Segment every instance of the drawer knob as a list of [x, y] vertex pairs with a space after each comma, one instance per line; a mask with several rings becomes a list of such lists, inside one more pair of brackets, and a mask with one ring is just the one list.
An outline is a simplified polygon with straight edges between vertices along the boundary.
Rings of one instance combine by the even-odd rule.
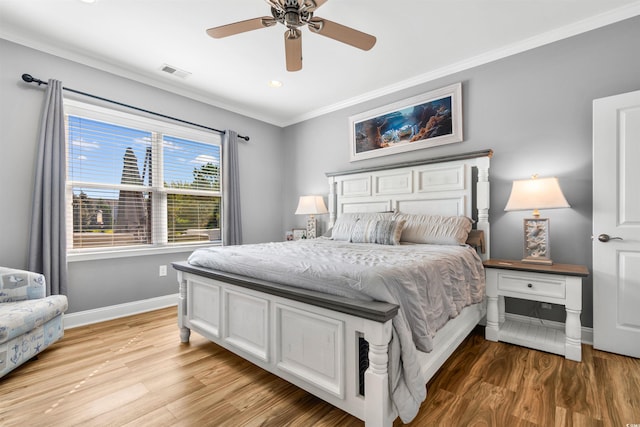
[[534, 286], [530, 283], [528, 283], [527, 286], [528, 288], [532, 288]]

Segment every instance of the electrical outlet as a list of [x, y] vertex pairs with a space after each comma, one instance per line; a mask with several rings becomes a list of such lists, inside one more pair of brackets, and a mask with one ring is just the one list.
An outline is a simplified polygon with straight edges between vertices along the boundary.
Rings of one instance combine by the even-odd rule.
[[159, 268], [159, 276], [166, 276], [167, 274], [167, 266], [165, 265], [160, 265]]
[[548, 309], [548, 310], [552, 309], [552, 304], [543, 302], [541, 304], [541, 308], [544, 309]]

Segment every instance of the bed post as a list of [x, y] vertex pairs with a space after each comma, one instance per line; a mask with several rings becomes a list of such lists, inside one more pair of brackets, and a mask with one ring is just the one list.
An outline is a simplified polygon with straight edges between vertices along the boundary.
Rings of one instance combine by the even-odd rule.
[[490, 229], [489, 218], [490, 196], [489, 170], [490, 164], [490, 155], [476, 159], [476, 164], [478, 171], [478, 180], [476, 184], [476, 195], [477, 199], [476, 203], [477, 207], [478, 217], [477, 229], [484, 231], [485, 245], [485, 253], [481, 254], [482, 259], [486, 260], [490, 258]]
[[389, 391], [388, 368], [388, 347], [391, 339], [392, 327], [392, 320], [383, 323], [371, 321], [366, 321], [364, 329], [365, 337], [369, 344], [369, 366], [365, 373], [365, 427], [391, 427], [395, 417], [391, 402]]
[[180, 334], [180, 341], [183, 343], [188, 343], [190, 336], [190, 329], [185, 326], [185, 317], [187, 313], [187, 283], [185, 278], [184, 280], [184, 273], [178, 270], [177, 275], [179, 286], [178, 311], [178, 323]]
[[334, 224], [337, 217], [336, 189], [336, 181], [334, 177], [329, 177], [328, 184], [329, 182], [328, 208], [330, 215], [329, 223], [327, 228], [332, 228]]

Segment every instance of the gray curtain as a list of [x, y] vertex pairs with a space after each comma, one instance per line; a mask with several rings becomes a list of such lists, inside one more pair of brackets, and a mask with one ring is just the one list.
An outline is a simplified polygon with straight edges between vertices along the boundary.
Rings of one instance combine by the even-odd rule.
[[32, 209], [31, 231], [29, 245], [28, 270], [44, 274], [47, 286], [47, 295], [67, 294], [67, 274], [65, 208], [65, 181], [66, 169], [64, 116], [63, 109], [62, 82], [55, 80], [49, 80], [40, 128], [38, 151]]
[[237, 245], [242, 244], [241, 210], [240, 201], [239, 173], [238, 164], [238, 142], [237, 133], [231, 130], [227, 130], [223, 138], [223, 149], [222, 153], [223, 161], [223, 214], [222, 218], [223, 238], [223, 245]]

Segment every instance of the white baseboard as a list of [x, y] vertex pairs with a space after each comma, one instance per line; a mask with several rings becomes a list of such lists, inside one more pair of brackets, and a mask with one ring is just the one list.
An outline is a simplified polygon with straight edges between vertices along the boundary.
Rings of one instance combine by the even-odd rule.
[[78, 312], [67, 314], [63, 317], [65, 330], [77, 327], [96, 323], [150, 311], [177, 305], [178, 299], [178, 294], [174, 294], [137, 301]]
[[[520, 322], [529, 323], [546, 326], [550, 328], [565, 331], [565, 323], [543, 319], [521, 315], [509, 313], [505, 313], [505, 318], [508, 320], [514, 320]], [[593, 345], [593, 328], [581, 327], [581, 335], [582, 343], [586, 344]]]
[[[68, 329], [141, 313], [177, 305], [178, 299], [178, 294], [174, 294], [138, 301], [79, 312], [64, 315], [64, 328]], [[560, 330], [565, 330], [565, 323], [509, 313], [505, 313], [505, 317], [510, 320], [538, 324], [542, 323], [545, 326]], [[581, 332], [582, 342], [586, 344], [593, 345], [593, 328], [582, 327]], [[485, 319], [483, 318], [480, 323], [485, 325]]]

